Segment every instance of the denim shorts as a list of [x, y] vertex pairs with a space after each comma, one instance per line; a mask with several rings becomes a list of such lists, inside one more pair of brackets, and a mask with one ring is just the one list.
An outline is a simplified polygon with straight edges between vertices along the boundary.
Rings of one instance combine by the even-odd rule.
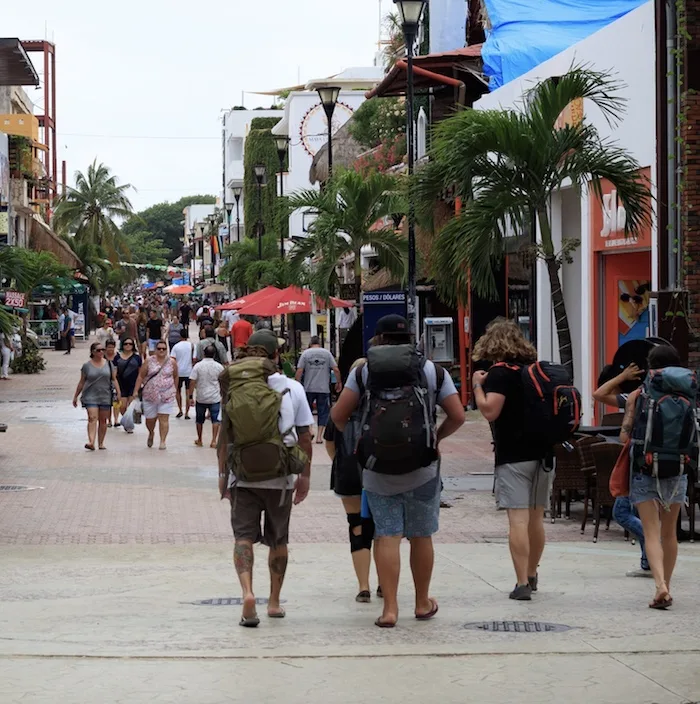
[[393, 495], [382, 495], [369, 491], [365, 492], [370, 511], [375, 524], [375, 537], [402, 536], [408, 538], [430, 537], [439, 530], [440, 486], [440, 476], [438, 475], [426, 483], [411, 491]]
[[220, 414], [221, 406], [220, 402], [214, 403], [204, 403], [196, 402], [196, 424], [204, 424], [206, 416], [206, 411], [209, 410], [211, 421], [214, 425], [220, 423]]
[[630, 501], [635, 505], [643, 502], [656, 500], [670, 504], [684, 504], [688, 485], [688, 476], [676, 477], [665, 478], [658, 480], [650, 475], [634, 472], [631, 477]]

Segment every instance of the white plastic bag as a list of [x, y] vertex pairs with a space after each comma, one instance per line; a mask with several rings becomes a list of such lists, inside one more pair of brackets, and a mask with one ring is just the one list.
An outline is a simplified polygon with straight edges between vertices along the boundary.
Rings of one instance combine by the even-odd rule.
[[129, 408], [133, 409], [133, 420], [135, 424], [141, 424], [142, 421], [143, 409], [142, 401], [136, 397], [130, 404]]
[[134, 411], [133, 404], [130, 404], [126, 411], [121, 419], [121, 424], [125, 431], [129, 432], [133, 431], [134, 427]]

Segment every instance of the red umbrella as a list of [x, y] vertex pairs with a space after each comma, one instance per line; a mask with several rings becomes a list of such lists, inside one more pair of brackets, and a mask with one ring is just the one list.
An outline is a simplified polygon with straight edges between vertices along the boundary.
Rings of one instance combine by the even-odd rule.
[[248, 304], [258, 301], [275, 293], [281, 292], [281, 289], [271, 285], [258, 291], [226, 303], [215, 307], [216, 310], [237, 310]]
[[[278, 315], [298, 313], [312, 313], [311, 297], [313, 292], [305, 288], [289, 287], [278, 293], [261, 298], [239, 309], [239, 314], [268, 317]], [[354, 307], [354, 303], [331, 297], [330, 304], [334, 307]], [[317, 310], [324, 310], [327, 306], [327, 301], [317, 298]]]

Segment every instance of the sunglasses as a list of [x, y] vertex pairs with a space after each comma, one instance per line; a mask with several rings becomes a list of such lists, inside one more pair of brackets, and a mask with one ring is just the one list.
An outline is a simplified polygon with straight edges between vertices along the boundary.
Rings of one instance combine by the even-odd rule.
[[167, 349], [167, 347], [157, 347], [156, 350], [159, 351], [166, 351]]
[[129, 342], [125, 342], [123, 345], [124, 347], [128, 346], [132, 346], [133, 348], [133, 343]]
[[97, 348], [93, 351], [96, 352], [104, 352], [105, 350], [105, 348]]

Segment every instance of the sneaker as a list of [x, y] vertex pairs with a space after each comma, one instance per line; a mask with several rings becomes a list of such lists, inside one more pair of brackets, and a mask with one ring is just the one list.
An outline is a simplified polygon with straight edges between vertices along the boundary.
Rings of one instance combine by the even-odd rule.
[[630, 577], [653, 578], [653, 575], [650, 569], [646, 570], [640, 568], [632, 570], [626, 572], [626, 577]]
[[532, 592], [537, 592], [538, 590], [538, 574], [537, 574], [533, 577], [528, 577], [528, 582]]
[[514, 590], [510, 593], [509, 598], [515, 600], [531, 600], [532, 589], [529, 583], [528, 584], [518, 585], [516, 584]]

